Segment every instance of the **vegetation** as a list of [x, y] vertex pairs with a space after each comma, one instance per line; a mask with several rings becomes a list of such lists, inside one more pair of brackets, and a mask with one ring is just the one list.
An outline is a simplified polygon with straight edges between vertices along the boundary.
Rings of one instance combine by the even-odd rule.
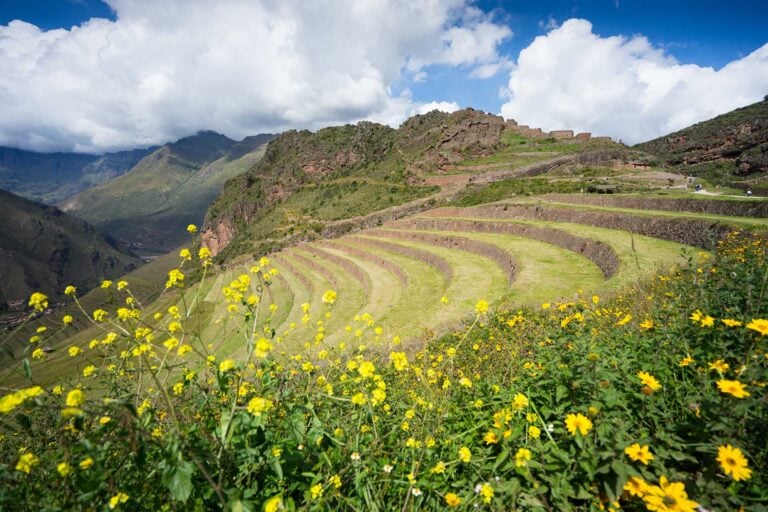
[[[57, 331], [39, 331], [31, 344], [26, 386], [5, 392], [0, 400], [0, 479], [2, 508], [169, 510], [228, 508], [234, 510], [441, 510], [446, 508], [503, 510], [634, 509], [692, 511], [700, 504], [708, 509], [757, 509], [768, 502], [765, 382], [768, 377], [766, 299], [766, 236], [736, 232], [724, 239], [714, 257], [702, 254], [609, 300], [595, 295], [528, 308], [491, 310], [485, 300], [476, 301], [474, 316], [459, 330], [410, 350], [370, 317], [360, 316], [339, 343], [329, 344], [326, 327], [343, 297], [328, 289], [321, 296], [322, 307], [301, 305], [302, 322], [314, 335], [301, 352], [282, 358], [280, 348], [293, 333], [277, 337], [272, 327], [275, 311], [265, 299], [279, 275], [266, 257], [222, 289], [229, 316], [226, 325], [241, 340], [237, 351], [225, 352], [196, 319], [204, 293], [184, 288], [186, 267], [194, 261], [206, 271], [210, 253], [182, 254], [182, 266], [168, 273], [166, 296], [179, 298], [178, 306], [162, 309], [134, 300], [129, 282], [105, 283], [111, 306], [80, 315], [102, 332], [85, 349], [74, 345], [66, 349], [78, 373], [49, 386], [36, 386], [37, 373], [45, 369], [43, 345], [67, 335], [68, 318]], [[42, 310], [46, 297], [34, 293], [29, 304]]]

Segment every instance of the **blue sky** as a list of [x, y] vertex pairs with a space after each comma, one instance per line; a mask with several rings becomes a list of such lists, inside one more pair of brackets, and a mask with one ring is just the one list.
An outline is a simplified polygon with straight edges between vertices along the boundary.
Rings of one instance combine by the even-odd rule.
[[[5, 123], [0, 119], [0, 144], [39, 149], [98, 151], [156, 143], [209, 127], [237, 137], [256, 132], [327, 125], [369, 119], [396, 125], [409, 115], [434, 107], [446, 110], [470, 106], [545, 128], [571, 128], [598, 132], [635, 142], [759, 99], [768, 91], [766, 84], [767, 41], [768, 1], [735, 1], [726, 5], [715, 1], [561, 0], [546, 2], [487, 0], [444, 0], [431, 10], [396, 0], [384, 10], [374, 2], [330, 0], [319, 13], [300, 0], [280, 2], [278, 7], [255, 0], [108, 0], [0, 0], [0, 70], [5, 67], [8, 93], [0, 99], [11, 114]], [[231, 26], [242, 23], [241, 38], [232, 37]]]

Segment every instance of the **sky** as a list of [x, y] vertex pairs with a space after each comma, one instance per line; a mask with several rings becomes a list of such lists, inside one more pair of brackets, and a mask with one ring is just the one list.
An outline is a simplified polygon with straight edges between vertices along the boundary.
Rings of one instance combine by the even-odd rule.
[[0, 145], [38, 151], [104, 152], [161, 144], [210, 128], [238, 140], [250, 134], [305, 129], [369, 120], [397, 126], [408, 117], [437, 108], [447, 112], [472, 107], [545, 130], [568, 129], [610, 136], [629, 144], [648, 140], [759, 100], [768, 94], [768, 1], [718, 1], [601, 0], [506, 1], [502, 0], [47, 0], [0, 0]]

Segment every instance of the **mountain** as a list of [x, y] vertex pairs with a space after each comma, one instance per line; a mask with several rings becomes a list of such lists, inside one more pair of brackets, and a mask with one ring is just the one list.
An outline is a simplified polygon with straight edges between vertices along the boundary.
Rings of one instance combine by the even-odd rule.
[[662, 163], [674, 167], [687, 174], [705, 176], [717, 182], [726, 180], [750, 178], [757, 174], [768, 172], [768, 96], [766, 100], [738, 109], [665, 136], [637, 145], [636, 148], [656, 155]]
[[125, 173], [156, 148], [140, 149], [95, 155], [74, 153], [39, 153], [0, 146], [0, 189], [7, 190], [32, 200], [52, 204], [63, 200], [79, 192], [97, 184]]
[[174, 249], [186, 239], [185, 226], [202, 222], [206, 210], [226, 180], [245, 171], [260, 159], [263, 152], [259, 148], [273, 136], [267, 134], [249, 137], [239, 143], [213, 131], [204, 131], [163, 146], [143, 158], [128, 172], [82, 192], [60, 203], [62, 209], [86, 220], [125, 243], [138, 252], [146, 254], [155, 254]]
[[27, 299], [32, 291], [42, 291], [54, 300], [61, 297], [65, 286], [72, 284], [82, 291], [95, 287], [105, 278], [116, 278], [142, 265], [142, 260], [84, 221], [64, 213], [55, 207], [33, 202], [11, 193], [0, 190], [0, 217], [3, 221], [0, 225], [0, 309], [6, 308], [7, 304]]
[[434, 187], [421, 186], [421, 176], [443, 170], [468, 158], [491, 155], [499, 146], [505, 123], [502, 118], [467, 108], [451, 114], [435, 111], [410, 118], [398, 129], [370, 122], [325, 128], [315, 132], [290, 130], [270, 141], [263, 159], [248, 171], [227, 182], [220, 195], [208, 210], [202, 234], [202, 242], [216, 254], [226, 250], [232, 255], [250, 251], [265, 252], [287, 236], [303, 237], [318, 233], [327, 222], [366, 214], [422, 197], [434, 192]]

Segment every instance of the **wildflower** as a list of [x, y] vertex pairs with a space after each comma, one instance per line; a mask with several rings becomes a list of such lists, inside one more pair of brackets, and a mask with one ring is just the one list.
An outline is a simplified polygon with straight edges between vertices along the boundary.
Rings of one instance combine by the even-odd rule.
[[532, 425], [528, 427], [528, 433], [532, 439], [539, 439], [541, 432], [540, 428], [536, 426]]
[[387, 474], [389, 474], [393, 471], [394, 467], [390, 464], [385, 464], [382, 468], [383, 472]]
[[40, 348], [36, 348], [32, 353], [32, 358], [35, 359], [43, 359], [45, 356], [45, 352]]
[[122, 492], [120, 492], [110, 498], [109, 503], [109, 508], [114, 509], [120, 504], [128, 502], [129, 496]]
[[99, 420], [99, 424], [101, 425], [105, 425], [111, 421], [111, 417], [109, 416], [102, 416]]
[[640, 371], [636, 375], [642, 382], [646, 386], [652, 391], [657, 391], [662, 387], [658, 380], [650, 374], [646, 372]]
[[78, 407], [83, 404], [85, 399], [84, 394], [81, 389], [74, 389], [68, 393], [65, 402], [68, 407]]
[[170, 288], [177, 285], [180, 286], [182, 285], [185, 278], [185, 275], [178, 269], [173, 269], [168, 272], [168, 278], [165, 285], [166, 289]]
[[422, 495], [422, 491], [418, 488], [413, 488], [411, 491], [411, 493], [414, 497], [418, 497]]
[[39, 458], [33, 454], [28, 452], [24, 452], [20, 457], [15, 468], [18, 471], [28, 474], [30, 473], [33, 467], [39, 463]]
[[431, 468], [431, 473], [438, 474], [442, 474], [445, 472], [446, 466], [444, 462], [440, 461], [435, 465], [435, 466]]
[[186, 229], [189, 234], [194, 234], [196, 233], [198, 229], [196, 225], [194, 224], [189, 224]]
[[361, 456], [359, 452], [354, 452], [350, 455], [350, 459], [354, 462], [358, 462], [361, 458]]
[[79, 464], [79, 468], [82, 470], [86, 470], [90, 468], [93, 464], [94, 462], [92, 458], [90, 457], [86, 457], [86, 458], [82, 460]]
[[565, 425], [568, 432], [575, 436], [577, 429], [584, 437], [592, 428], [592, 422], [585, 416], [580, 413], [576, 414], [570, 413], [566, 416]]
[[360, 365], [357, 370], [361, 377], [365, 378], [369, 378], [374, 375], [376, 370], [375, 365], [371, 362], [367, 361], [363, 361]]
[[179, 257], [186, 261], [191, 261], [192, 257], [190, 250], [187, 248], [182, 248], [179, 254]]
[[48, 297], [40, 292], [35, 292], [31, 294], [28, 305], [34, 308], [35, 311], [41, 312], [48, 308]]
[[256, 417], [260, 417], [263, 413], [267, 412], [273, 408], [273, 401], [260, 397], [253, 397], [249, 402], [247, 406], [247, 410]]
[[60, 475], [62, 478], [66, 478], [69, 474], [71, 470], [71, 466], [66, 462], [62, 462], [57, 465], [57, 471]]
[[495, 444], [499, 442], [499, 438], [497, 434], [493, 431], [489, 431], [484, 435], [483, 439], [486, 444]]
[[121, 281], [118, 281], [116, 286], [119, 291], [121, 291], [127, 288], [128, 286], [128, 282], [124, 280], [119, 280]]
[[472, 388], [473, 384], [471, 380], [466, 377], [464, 377], [460, 379], [459, 384], [464, 387], [467, 388]]
[[73, 295], [76, 293], [76, 287], [72, 286], [73, 285], [69, 285], [65, 288], [64, 293], [66, 296]]
[[768, 319], [754, 319], [746, 325], [746, 328], [757, 332], [764, 336], [768, 335]]
[[648, 445], [642, 445], [642, 447], [639, 443], [635, 443], [625, 448], [624, 453], [629, 456], [632, 461], [638, 461], [646, 465], [652, 460], [654, 459], [654, 456], [650, 453]]
[[518, 392], [513, 399], [513, 408], [515, 411], [519, 411], [527, 407], [529, 402], [526, 396]]
[[112, 283], [112, 281], [110, 280], [103, 280], [100, 286], [100, 288], [105, 289], [107, 289], [111, 287]]
[[704, 314], [699, 310], [697, 308], [689, 317], [689, 319], [694, 322], [699, 322]]
[[683, 483], [679, 482], [669, 482], [666, 477], [661, 476], [659, 486], [648, 486], [647, 494], [643, 497], [647, 510], [661, 512], [695, 512], [699, 504], [698, 503], [688, 499]]
[[469, 463], [471, 459], [471, 452], [468, 447], [464, 446], [463, 446], [459, 449], [458, 453], [458, 457], [461, 462], [465, 463]]
[[332, 290], [329, 290], [325, 291], [322, 297], [322, 302], [326, 304], [332, 305], [336, 300], [337, 296], [336, 292]]
[[183, 356], [189, 352], [193, 350], [191, 346], [187, 344], [184, 344], [179, 347], [177, 352], [179, 356]]
[[235, 368], [235, 364], [234, 360], [230, 359], [226, 359], [220, 363], [219, 366], [219, 370], [222, 374], [223, 373], [227, 372]]
[[732, 380], [720, 379], [716, 383], [719, 390], [724, 393], [729, 394], [737, 398], [742, 398], [750, 396], [750, 393], [746, 391], [746, 387], [740, 381], [736, 380]]
[[718, 448], [718, 455], [717, 459], [726, 475], [731, 475], [733, 479], [737, 481], [750, 479], [752, 470], [748, 468], [748, 462], [739, 448], [734, 448], [729, 444]]
[[485, 300], [481, 299], [476, 303], [475, 308], [477, 314], [480, 315], [487, 313], [489, 306], [488, 302]]
[[648, 485], [642, 478], [636, 477], [630, 477], [623, 487], [623, 490], [628, 492], [631, 496], [642, 497], [646, 495], [649, 489]]
[[733, 319], [726, 318], [721, 320], [723, 324], [724, 324], [729, 327], [738, 327], [743, 325], [744, 324], [740, 321]]
[[446, 494], [444, 498], [446, 503], [449, 507], [457, 507], [461, 502], [462, 501], [460, 497], [454, 493], [450, 492]]
[[282, 495], [277, 495], [268, 499], [264, 504], [264, 512], [277, 512], [285, 508], [282, 499]]
[[525, 448], [519, 448], [515, 456], [516, 467], [522, 467], [526, 466], [528, 461], [531, 460], [531, 451]]
[[358, 392], [352, 397], [351, 402], [355, 405], [363, 405], [366, 403], [366, 399], [364, 394], [360, 392]]
[[405, 371], [408, 367], [408, 360], [406, 354], [403, 352], [390, 352], [389, 358], [392, 364], [397, 371]]
[[73, 322], [73, 317], [70, 315], [64, 315], [62, 319], [62, 323], [66, 326], [72, 324]]
[[442, 296], [440, 300], [443, 304], [448, 304], [449, 302], [449, 298], [446, 296]]
[[544, 310], [548, 309], [552, 306], [551, 305], [550, 303], [545, 303], [541, 304], [541, 309]]
[[329, 480], [330, 483], [337, 489], [341, 487], [342, 486], [342, 482], [341, 477], [337, 474], [332, 476]]
[[105, 320], [108, 314], [105, 310], [98, 308], [100, 309], [96, 309], [93, 313], [93, 319], [98, 322], [101, 322]]
[[690, 364], [695, 362], [695, 360], [689, 355], [686, 356], [686, 357], [681, 360], [678, 364], [680, 367], [684, 367], [690, 365]]
[[88, 377], [92, 375], [96, 370], [96, 367], [93, 365], [89, 365], [84, 368], [82, 373], [84, 377]]
[[725, 362], [721, 359], [719, 359], [714, 362], [709, 364], [709, 369], [717, 371], [721, 374], [727, 372], [729, 368], [729, 364]]
[[490, 504], [494, 495], [494, 491], [491, 485], [487, 483], [483, 483], [479, 488], [478, 492], [482, 497], [483, 503]]
[[653, 329], [655, 325], [653, 321], [650, 319], [645, 319], [640, 325], [640, 327], [644, 330], [649, 330]]

